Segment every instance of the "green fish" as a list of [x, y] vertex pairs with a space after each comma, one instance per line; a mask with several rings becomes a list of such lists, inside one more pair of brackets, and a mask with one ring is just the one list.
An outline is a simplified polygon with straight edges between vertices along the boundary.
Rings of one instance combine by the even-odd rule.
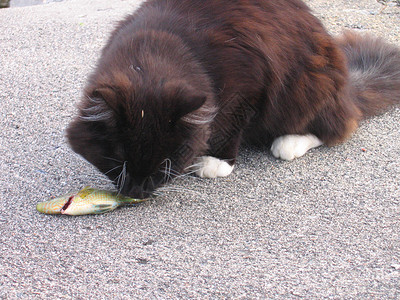
[[148, 200], [146, 199], [133, 199], [116, 193], [89, 187], [86, 187], [76, 193], [72, 193], [66, 194], [48, 201], [38, 203], [36, 207], [37, 211], [46, 214], [58, 214], [73, 215], [102, 214], [113, 210], [122, 205], [135, 204]]

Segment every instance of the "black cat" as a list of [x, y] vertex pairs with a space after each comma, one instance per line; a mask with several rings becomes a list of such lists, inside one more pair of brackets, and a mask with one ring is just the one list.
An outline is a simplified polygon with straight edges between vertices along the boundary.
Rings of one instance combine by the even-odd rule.
[[199, 176], [210, 177], [228, 176], [232, 171], [239, 146], [243, 140], [260, 144], [271, 144], [273, 156], [288, 160], [301, 156], [309, 149], [323, 144], [332, 145], [345, 141], [357, 127], [361, 118], [378, 113], [392, 104], [400, 102], [400, 50], [376, 38], [348, 32], [338, 38], [331, 37], [305, 4], [299, 0], [283, 0], [279, 1], [259, 0], [250, 1], [242, 0], [151, 0], [146, 2], [134, 13], [121, 22], [113, 32], [99, 59], [97, 67], [89, 79], [79, 109], [79, 116], [68, 126], [67, 135], [72, 148], [113, 180], [123, 194], [140, 198], [149, 196], [153, 190], [173, 176], [195, 167]]

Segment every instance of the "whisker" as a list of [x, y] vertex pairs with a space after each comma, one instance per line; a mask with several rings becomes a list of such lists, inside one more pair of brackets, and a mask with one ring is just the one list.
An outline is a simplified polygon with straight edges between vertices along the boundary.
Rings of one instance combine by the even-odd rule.
[[170, 181], [174, 179], [174, 177], [178, 177], [182, 175], [182, 173], [177, 171], [172, 168], [172, 163], [171, 159], [166, 159], [162, 162], [162, 166], [165, 162], [165, 166], [161, 168], [160, 169], [159, 171], [163, 173], [164, 173], [164, 182], [166, 182]]
[[121, 187], [121, 183], [120, 185], [121, 182], [124, 170], [125, 163], [122, 167], [121, 165], [122, 169], [120, 173], [116, 178], [116, 180], [117, 188]]
[[155, 186], [152, 176], [149, 177], [149, 178], [151, 182], [152, 186], [152, 187], [156, 187]]
[[196, 167], [198, 168], [203, 166], [203, 163], [197, 163], [193, 164], [185, 168], [184, 170], [188, 170], [192, 169]]
[[165, 194], [166, 193], [155, 191], [154, 192], [153, 191], [150, 197], [151, 198], [155, 198], [152, 196], [164, 196]]
[[[168, 180], [171, 180], [172, 179], [171, 175], [172, 167], [172, 163], [170, 159], [169, 161], [168, 176]], [[176, 173], [175, 170], [174, 172]]]
[[163, 181], [166, 182], [168, 177], [168, 164], [171, 162], [170, 159], [168, 159], [168, 158], [164, 160], [161, 165], [163, 165], [165, 162], [165, 167], [159, 170], [163, 172], [161, 173], [164, 173], [164, 177]]
[[119, 184], [118, 194], [120, 194], [122, 190], [123, 186], [124, 187], [126, 179], [126, 167], [127, 161], [125, 161], [123, 165], [123, 168], [121, 173], [122, 177], [122, 181], [120, 186]]
[[171, 180], [172, 176], [171, 178], [172, 165], [172, 161], [169, 159], [167, 159], [166, 162], [166, 166], [167, 168], [166, 173], [168, 180]]
[[[169, 175], [173, 174], [171, 175], [175, 175], [178, 176], [182, 174], [180, 173], [179, 173], [174, 170], [170, 169], [167, 169], [163, 168], [165, 169], [160, 169], [160, 173], [161, 172], [167, 175], [167, 174]], [[167, 176], [170, 177], [172, 176]]]
[[119, 185], [121, 174], [121, 172], [115, 179], [116, 184], [117, 188], [121, 185]]
[[113, 182], [111, 180], [107, 178], [103, 178], [102, 176], [88, 175], [81, 175], [83, 176], [75, 177], [73, 178], [76, 179], [82, 180], [87, 179], [99, 181], [106, 182], [108, 183]]
[[103, 158], [113, 161], [120, 163], [124, 162], [122, 161], [114, 158], [103, 156]]
[[[197, 178], [197, 176], [192, 176], [201, 168], [197, 168], [197, 169], [192, 170], [188, 172], [182, 173], [180, 173], [174, 170], [171, 170], [170, 173], [175, 177], [170, 176], [169, 178], [172, 182], [173, 179], [178, 179], [184, 177], [190, 177]], [[165, 173], [166, 170], [164, 169], [160, 169], [160, 172]]]
[[115, 167], [104, 173], [104, 175], [106, 175], [115, 170], [122, 167], [122, 165], [119, 165]]
[[175, 179], [177, 179], [185, 177], [190, 177], [197, 178], [197, 176], [193, 176], [193, 174], [194, 174], [199, 170], [193, 170], [193, 171], [181, 174], [175, 177]]

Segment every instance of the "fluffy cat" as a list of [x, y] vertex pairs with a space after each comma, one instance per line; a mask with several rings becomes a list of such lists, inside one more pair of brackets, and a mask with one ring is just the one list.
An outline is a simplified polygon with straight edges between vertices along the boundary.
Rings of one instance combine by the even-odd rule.
[[216, 178], [229, 175], [233, 169], [239, 146], [243, 141], [270, 145], [274, 157], [290, 160], [321, 144], [332, 145], [345, 141], [354, 131], [363, 118], [379, 113], [391, 105], [400, 102], [400, 50], [377, 38], [348, 32], [337, 38], [330, 36], [317, 18], [312, 15], [309, 8], [300, 0], [271, 1], [267, 0], [149, 0], [118, 24], [103, 50], [96, 68], [89, 78], [79, 108], [79, 113], [67, 130], [67, 137], [72, 148], [109, 177], [123, 194], [140, 198], [146, 197], [172, 177], [195, 167], [199, 176]]

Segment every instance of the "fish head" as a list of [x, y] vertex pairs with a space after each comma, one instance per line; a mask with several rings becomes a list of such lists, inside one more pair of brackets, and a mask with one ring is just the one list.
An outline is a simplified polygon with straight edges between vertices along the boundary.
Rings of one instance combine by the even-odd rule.
[[75, 195], [71, 196], [64, 205], [61, 210], [61, 214], [70, 215], [76, 215], [99, 214], [111, 211], [118, 207], [119, 203], [114, 199], [113, 199], [112, 195], [104, 191], [97, 190], [89, 187], [85, 187]]
[[38, 211], [45, 214], [60, 214], [62, 209], [71, 197], [74, 197], [76, 194], [76, 192], [71, 192], [73, 193], [66, 194], [47, 201], [41, 202], [38, 203], [36, 207], [37, 211]]

